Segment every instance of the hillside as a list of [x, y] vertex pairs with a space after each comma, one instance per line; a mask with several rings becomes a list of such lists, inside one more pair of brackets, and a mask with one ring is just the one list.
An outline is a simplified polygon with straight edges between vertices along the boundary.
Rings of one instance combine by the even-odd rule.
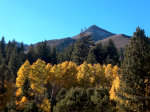
[[[88, 29], [83, 32], [85, 36], [86, 35], [91, 35], [92, 39], [96, 42], [100, 40], [104, 39], [111, 36], [115, 35], [116, 34], [107, 31], [95, 25], [92, 25], [92, 26], [88, 28]], [[73, 39], [77, 39], [81, 38], [80, 34], [77, 35], [71, 38]]]
[[[53, 40], [49, 40], [47, 41], [47, 45], [53, 47], [51, 46], [56, 46], [56, 47], [58, 51], [62, 51], [64, 49], [72, 43], [73, 43], [77, 40], [75, 40], [69, 37], [68, 38], [58, 39]], [[41, 42], [34, 44], [35, 47]]]
[[99, 42], [103, 44], [103, 45], [106, 44], [107, 44], [108, 40], [111, 39], [119, 50], [121, 48], [125, 48], [125, 47], [129, 42], [130, 38], [131, 37], [123, 34], [116, 34], [118, 35], [111, 36], [105, 39], [99, 41], [96, 43], [100, 43]]
[[[111, 39], [114, 41], [114, 42], [117, 48], [124, 48], [127, 43], [129, 42], [130, 36], [129, 36], [122, 34], [117, 34], [117, 35], [101, 28], [95, 25], [93, 25], [91, 26], [83, 32], [85, 36], [86, 35], [90, 35], [91, 37], [96, 43], [101, 42], [102, 44], [106, 44], [110, 38]], [[47, 45], [50, 46], [54, 46], [52, 45], [56, 46], [56, 47], [58, 51], [62, 51], [64, 49], [72, 43], [75, 43], [76, 40], [82, 37], [81, 36], [79, 33], [78, 35], [71, 37], [63, 38], [61, 39], [47, 40]], [[35, 47], [41, 42], [34, 44], [34, 48]]]

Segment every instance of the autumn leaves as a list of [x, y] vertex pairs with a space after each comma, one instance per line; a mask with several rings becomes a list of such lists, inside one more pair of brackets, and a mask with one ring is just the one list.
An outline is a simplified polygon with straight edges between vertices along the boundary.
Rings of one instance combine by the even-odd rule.
[[[67, 62], [67, 61], [53, 66], [39, 59], [32, 65], [31, 66], [28, 60], [21, 66], [17, 74], [16, 85], [18, 89], [16, 93], [17, 98], [16, 103], [19, 106], [23, 108], [24, 103], [22, 102], [31, 100], [37, 103], [38, 101], [45, 102], [47, 102], [43, 104], [39, 102], [39, 107], [43, 107], [44, 104], [45, 106], [50, 108], [50, 103], [47, 99], [47, 96], [44, 94], [47, 92], [47, 88], [48, 89], [46, 85], [48, 84], [52, 86], [52, 84], [54, 88], [64, 88], [69, 89], [72, 87], [77, 87], [77, 86], [85, 88], [93, 87], [106, 86], [107, 84], [107, 87], [111, 88], [112, 82], [117, 75], [119, 68], [116, 66], [113, 67], [111, 64], [105, 65], [96, 64], [92, 65], [85, 62], [79, 66], [78, 66], [73, 62]], [[23, 93], [25, 92], [30, 94], [27, 96], [22, 96], [24, 95]], [[24, 82], [28, 79], [28, 84]], [[22, 89], [23, 87], [26, 88], [25, 90]], [[30, 85], [29, 88], [27, 85]], [[23, 86], [27, 86], [28, 87], [25, 87]]]

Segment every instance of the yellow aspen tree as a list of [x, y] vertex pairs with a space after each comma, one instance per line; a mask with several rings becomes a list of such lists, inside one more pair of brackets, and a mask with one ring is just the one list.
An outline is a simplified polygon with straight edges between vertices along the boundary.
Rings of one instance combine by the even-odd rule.
[[[35, 95], [35, 97], [34, 101], [38, 103], [40, 108], [44, 110], [42, 111], [49, 112], [50, 112], [50, 108], [51, 106], [50, 101], [46, 98], [45, 93], [47, 90], [46, 85], [48, 82], [50, 78], [50, 71], [52, 67], [50, 64], [47, 64], [46, 66], [46, 62], [45, 62], [40, 59], [39, 59], [34, 63], [33, 63], [31, 70], [30, 81], [31, 79], [31, 87]], [[41, 101], [41, 102], [37, 102], [37, 101]], [[40, 103], [42, 102], [42, 104]]]
[[41, 103], [40, 107], [44, 112], [51, 112], [51, 105], [50, 101], [46, 98], [44, 100], [43, 98], [42, 105]]
[[59, 91], [62, 84], [61, 81], [62, 83], [61, 78], [62, 71], [61, 64], [57, 64], [59, 65], [54, 65], [51, 70], [50, 72], [50, 76], [49, 81], [52, 86], [51, 95], [51, 100], [50, 98], [51, 103], [51, 107], [53, 110], [53, 97], [57, 95], [55, 94]]
[[28, 79], [29, 77], [29, 73], [30, 75], [31, 68], [30, 64], [28, 60], [25, 61], [25, 62], [20, 68], [17, 74], [18, 77], [16, 79], [16, 85], [18, 88], [17, 93], [16, 91], [16, 96], [20, 96], [22, 94], [22, 90], [21, 89], [27, 77]]
[[94, 66], [91, 65], [93, 64], [88, 64], [88, 65], [90, 69], [89, 68], [90, 72], [89, 70], [90, 75], [89, 80], [90, 78], [90, 86], [92, 87], [96, 85], [94, 85], [95, 83], [95, 76], [96, 74]]
[[46, 68], [46, 62], [45, 62], [40, 59], [39, 59], [34, 63], [33, 64], [31, 67], [31, 72], [30, 77], [31, 83], [31, 87], [34, 92], [38, 94], [43, 94], [46, 89], [45, 84], [47, 83], [48, 79], [48, 74]]
[[104, 84], [106, 84], [105, 70], [103, 67], [104, 66], [102, 66], [98, 63], [99, 64], [94, 64], [93, 66], [95, 74], [94, 72], [94, 77], [95, 81], [94, 79], [94, 85], [97, 86], [95, 85], [100, 86], [104, 86]]
[[117, 92], [119, 87], [120, 81], [119, 77], [120, 73], [120, 70], [117, 65], [113, 67], [113, 77], [114, 79], [112, 83], [112, 86], [109, 92], [110, 94], [110, 99], [113, 100], [118, 100], [118, 98], [116, 94], [116, 90]]
[[[24, 96], [23, 96], [19, 102], [16, 102], [17, 105], [19, 105], [19, 109], [23, 109], [26, 104], [27, 104], [28, 100], [28, 98]], [[18, 107], [17, 106], [17, 108], [18, 108]]]
[[105, 68], [105, 76], [107, 80], [108, 87], [111, 87], [113, 79], [113, 69], [112, 71], [113, 68], [111, 64], [108, 64]]
[[46, 69], [48, 74], [48, 80], [50, 78], [51, 74], [52, 65], [49, 63], [46, 65]]
[[120, 82], [119, 77], [120, 76], [116, 76], [116, 77], [113, 81], [112, 86], [109, 92], [110, 94], [110, 99], [113, 100], [117, 100], [118, 99], [116, 95], [116, 91], [118, 90]]
[[77, 71], [78, 69], [77, 78], [78, 82], [81, 87], [85, 87], [86, 88], [90, 87], [91, 84], [90, 83], [91, 78], [90, 80], [92, 73], [91, 75], [91, 70], [87, 63], [88, 62], [84, 62], [84, 63], [79, 66], [78, 65]]
[[69, 88], [73, 87], [77, 86], [77, 76], [76, 78], [77, 70], [77, 65], [73, 62], [69, 61], [71, 62], [66, 62], [68, 61], [64, 62], [61, 64], [62, 70], [62, 74], [61, 78], [63, 86], [62, 84], [62, 86], [68, 89], [71, 89]]
[[61, 77], [62, 71], [61, 64], [57, 64], [59, 65], [54, 65], [51, 70], [50, 73], [51, 73], [50, 76], [51, 78], [49, 80], [52, 85], [54, 84], [58, 86], [61, 86]]
[[114, 77], [115, 79], [116, 75], [117, 77], [120, 72], [120, 68], [116, 65], [115, 65], [112, 70], [113, 72], [113, 79]]
[[[16, 102], [16, 106], [17, 104], [18, 108], [23, 109], [24, 105], [27, 103], [27, 99], [29, 98], [26, 97], [22, 95], [24, 95], [24, 91], [22, 89], [27, 78], [29, 78], [30, 73], [31, 69], [31, 68], [30, 64], [28, 60], [25, 61], [25, 62], [20, 68], [17, 74], [18, 77], [16, 79], [16, 85], [18, 89], [17, 88], [16, 95], [17, 97]], [[28, 92], [29, 94], [29, 91]]]

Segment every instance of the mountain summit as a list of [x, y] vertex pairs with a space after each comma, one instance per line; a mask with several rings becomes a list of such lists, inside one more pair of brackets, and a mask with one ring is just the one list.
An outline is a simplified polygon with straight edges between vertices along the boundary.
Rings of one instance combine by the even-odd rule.
[[[108, 40], [111, 39], [113, 40], [117, 48], [124, 48], [125, 46], [129, 41], [130, 37], [126, 35], [121, 34], [117, 35], [101, 28], [95, 25], [90, 26], [89, 28], [82, 32], [83, 33], [85, 34], [83, 35], [90, 35], [92, 39], [93, 39], [95, 43], [97, 43], [101, 42], [103, 44], [107, 44]], [[75, 43], [77, 39], [81, 38], [81, 34], [79, 34], [77, 35], [72, 37], [62, 38], [63, 39], [48, 40], [47, 43], [48, 46], [56, 46], [57, 50], [59, 51], [63, 51], [63, 49], [64, 49], [72, 43]], [[41, 42], [34, 44], [35, 47]]]
[[[100, 40], [104, 39], [111, 36], [115, 35], [116, 34], [107, 31], [95, 25], [93, 25], [91, 26], [83, 32], [85, 36], [86, 35], [90, 35], [92, 39], [96, 42]], [[77, 39], [81, 38], [80, 34], [77, 35], [71, 38], [73, 39]]]

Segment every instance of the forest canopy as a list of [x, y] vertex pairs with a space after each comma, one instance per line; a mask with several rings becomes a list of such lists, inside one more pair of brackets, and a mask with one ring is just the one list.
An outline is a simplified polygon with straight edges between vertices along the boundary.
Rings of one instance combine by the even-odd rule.
[[144, 31], [138, 27], [134, 33], [133, 36], [124, 51], [119, 51], [116, 47], [112, 40], [109, 40], [107, 45], [98, 44], [94, 44], [89, 36], [84, 36], [73, 44], [73, 43], [61, 52], [57, 50], [56, 46], [50, 47], [47, 45], [46, 41], [42, 42], [37, 46], [30, 45], [27, 53], [24, 48], [25, 48], [23, 42], [19, 45], [14, 41], [9, 41], [6, 45], [4, 37], [0, 40], [0, 111], [5, 112], [56, 112], [104, 112], [146, 112], [150, 111], [150, 106], [149, 108], [150, 100], [149, 101], [150, 93], [150, 46], [150, 41], [148, 37], [147, 38]]

